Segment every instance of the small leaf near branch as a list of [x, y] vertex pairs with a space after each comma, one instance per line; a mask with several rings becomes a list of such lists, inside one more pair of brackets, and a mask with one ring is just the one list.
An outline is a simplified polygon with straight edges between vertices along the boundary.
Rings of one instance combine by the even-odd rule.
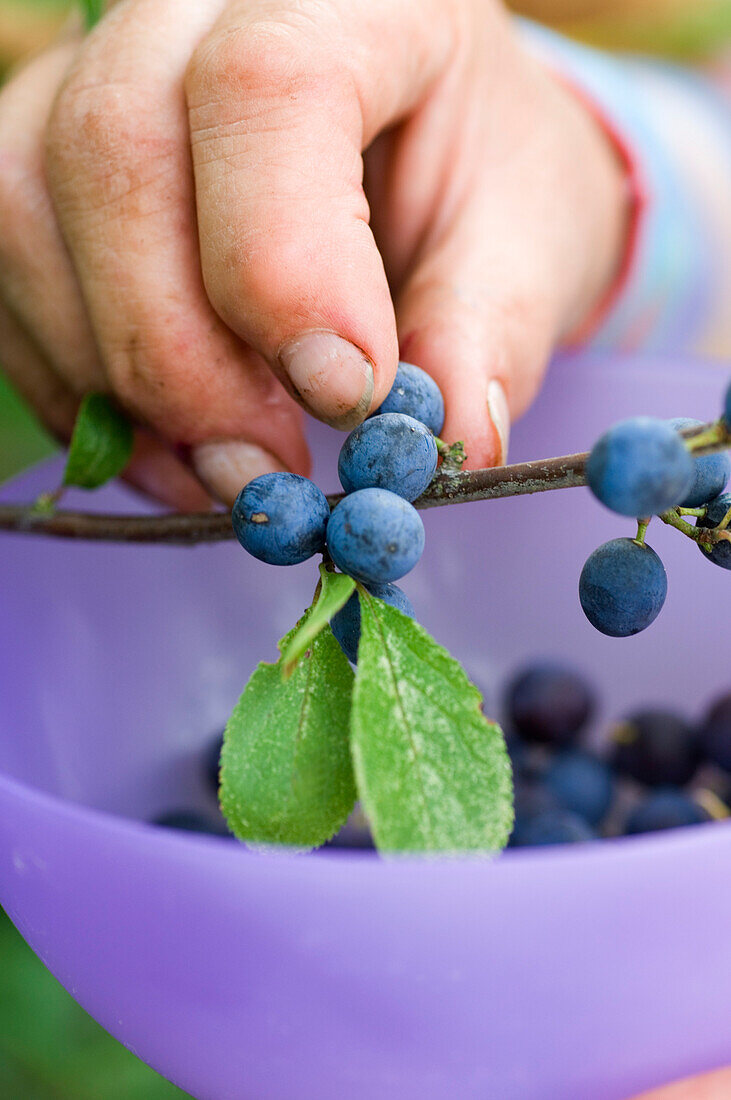
[[315, 601], [309, 613], [290, 636], [282, 655], [281, 667], [283, 679], [291, 675], [299, 661], [317, 636], [345, 604], [355, 590], [356, 582], [348, 576], [330, 571], [325, 565], [320, 565], [320, 583]]
[[[225, 730], [221, 775], [221, 807], [236, 837], [253, 844], [282, 844], [306, 850], [323, 844], [336, 833], [354, 808], [355, 790], [349, 746], [349, 718], [354, 674], [327, 625], [314, 638], [307, 653], [286, 681], [281, 678], [281, 660], [275, 664], [260, 664], [252, 676]], [[283, 652], [303, 622], [279, 644]]]
[[358, 587], [361, 606], [361, 637], [351, 719], [351, 741], [358, 792], [372, 826], [376, 843], [380, 851], [412, 853], [458, 853], [498, 851], [506, 845], [513, 823], [511, 767], [500, 728], [483, 717], [480, 694], [454, 659], [412, 620]]
[[123, 471], [132, 455], [134, 435], [131, 423], [105, 394], [88, 394], [82, 402], [77, 417], [69, 450], [63, 481], [64, 486], [75, 486], [86, 489], [97, 489]]
[[441, 474], [452, 474], [460, 471], [466, 461], [467, 457], [463, 441], [458, 441], [450, 445], [435, 436], [438, 453], [442, 461], [440, 468]]
[[93, 28], [100, 19], [104, 11], [104, 0], [80, 0], [81, 6], [84, 16], [85, 24], [88, 29]]

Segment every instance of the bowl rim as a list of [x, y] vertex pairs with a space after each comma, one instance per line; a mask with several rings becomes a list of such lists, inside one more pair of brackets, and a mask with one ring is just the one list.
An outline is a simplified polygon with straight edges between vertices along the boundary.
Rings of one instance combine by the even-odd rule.
[[[317, 855], [317, 861], [357, 863], [382, 868], [409, 865], [413, 867], [450, 868], [469, 866], [491, 868], [498, 864], [515, 868], [524, 863], [539, 863], [543, 866], [552, 861], [588, 861], [595, 865], [599, 860], [615, 859], [625, 854], [653, 859], [660, 850], [672, 848], [699, 850], [718, 841], [721, 829], [731, 832], [731, 817], [725, 820], [713, 821], [640, 835], [600, 838], [574, 845], [541, 846], [522, 849], [506, 849], [501, 853], [454, 856], [401, 856], [385, 859], [377, 851], [342, 848], [323, 848], [306, 854], [305, 858]], [[20, 799], [31, 812], [48, 813], [85, 830], [106, 832], [141, 842], [147, 846], [172, 845], [179, 851], [185, 847], [190, 853], [216, 850], [220, 859], [249, 859], [280, 866], [296, 861], [300, 867], [303, 855], [286, 848], [275, 851], [254, 851], [235, 838], [180, 831], [69, 800], [58, 795], [35, 788], [0, 771], [0, 798]]]

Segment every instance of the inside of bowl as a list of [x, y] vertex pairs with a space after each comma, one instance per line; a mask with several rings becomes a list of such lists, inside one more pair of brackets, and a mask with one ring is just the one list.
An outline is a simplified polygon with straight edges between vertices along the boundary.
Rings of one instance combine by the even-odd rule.
[[[0, 769], [17, 779], [83, 804], [147, 819], [175, 806], [212, 807], [201, 765], [201, 750], [222, 727], [256, 662], [276, 657], [276, 643], [309, 603], [317, 579], [314, 562], [282, 570], [258, 563], [232, 543], [191, 549], [66, 543], [48, 540], [2, 537]], [[584, 489], [433, 509], [424, 514], [428, 541], [422, 562], [404, 584], [424, 625], [460, 659], [485, 693], [488, 711], [499, 714], [502, 685], [517, 668], [537, 658], [556, 658], [580, 668], [596, 686], [602, 701], [596, 729], [636, 705], [668, 704], [697, 715], [714, 695], [731, 687], [731, 672], [721, 634], [726, 574], [704, 561], [692, 543], [655, 522], [647, 540], [661, 554], [669, 574], [669, 595], [663, 614], [645, 634], [622, 641], [598, 635], [583, 618], [577, 595], [578, 576], [587, 555], [605, 539], [634, 534], [634, 523], [606, 512]], [[555, 363], [540, 399], [514, 430], [511, 461], [583, 451], [612, 421], [634, 414], [715, 418], [727, 376], [722, 366], [620, 358], [575, 357]], [[316, 425], [312, 432], [316, 479], [327, 490], [335, 488], [339, 434]], [[82, 495], [73, 503], [98, 509], [140, 511], [140, 499], [117, 485], [94, 496]], [[44, 466], [4, 491], [4, 498], [28, 499], [53, 486], [57, 472]]]

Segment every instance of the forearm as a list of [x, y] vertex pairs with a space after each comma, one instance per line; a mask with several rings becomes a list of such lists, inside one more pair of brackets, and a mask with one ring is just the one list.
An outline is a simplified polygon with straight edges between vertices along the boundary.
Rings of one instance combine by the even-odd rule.
[[598, 115], [625, 166], [634, 206], [624, 266], [600, 316], [593, 318], [591, 330], [577, 335], [597, 346], [627, 350], [641, 348], [653, 352], [686, 350], [719, 357], [731, 354], [731, 202], [731, 97], [721, 81], [688, 70], [644, 59], [617, 58], [582, 47], [528, 24], [524, 33], [543, 60], [582, 95]]

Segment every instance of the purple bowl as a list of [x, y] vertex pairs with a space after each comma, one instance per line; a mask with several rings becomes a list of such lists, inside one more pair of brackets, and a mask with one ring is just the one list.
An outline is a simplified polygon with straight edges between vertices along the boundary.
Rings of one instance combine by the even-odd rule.
[[[114, 1036], [171, 1080], [202, 1100], [391, 1100], [587, 1100], [621, 1100], [644, 1087], [731, 1061], [731, 826], [714, 824], [652, 837], [506, 855], [497, 861], [383, 862], [367, 854], [334, 851], [302, 857], [253, 854], [231, 841], [176, 834], [140, 823], [174, 806], [211, 807], [197, 766], [201, 747], [224, 722], [256, 660], [274, 655], [275, 643], [306, 604], [316, 581], [314, 566], [277, 571], [246, 557], [236, 545], [183, 549], [76, 545], [18, 538], [1, 539], [0, 901], [32, 948], [74, 997]], [[693, 714], [731, 683], [731, 668], [722, 636], [729, 579], [676, 533], [654, 524], [648, 539], [666, 560], [671, 588], [665, 612], [646, 634], [624, 641], [603, 638], [586, 623], [577, 604], [577, 581], [585, 556], [603, 539], [632, 532], [632, 524], [605, 511], [582, 490], [431, 511], [424, 562], [405, 585], [425, 625], [464, 662], [496, 708], [500, 685], [517, 666], [540, 655], [564, 658], [586, 670], [603, 693], [603, 720], [639, 703], [676, 704]], [[542, 397], [515, 432], [514, 459], [582, 450], [613, 420], [635, 413], [712, 418], [719, 408], [727, 372], [701, 364], [583, 358], [555, 364]], [[337, 435], [317, 429], [314, 444], [322, 486], [334, 487]], [[26, 499], [54, 484], [55, 470], [46, 465], [5, 490], [5, 498]], [[101, 508], [140, 508], [130, 493], [117, 486], [83, 502]]]

